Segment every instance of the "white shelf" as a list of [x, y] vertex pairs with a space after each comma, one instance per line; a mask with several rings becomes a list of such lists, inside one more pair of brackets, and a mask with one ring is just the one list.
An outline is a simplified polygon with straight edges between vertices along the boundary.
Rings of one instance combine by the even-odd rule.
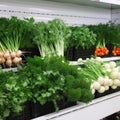
[[120, 91], [112, 94], [107, 95], [103, 97], [98, 98], [87, 104], [79, 102], [78, 105], [62, 110], [58, 112], [52, 113], [51, 114], [40, 117], [33, 119], [34, 120], [99, 120], [116, 112], [120, 111]]
[[[103, 58], [101, 59], [105, 62], [109, 61], [113, 61], [120, 60], [120, 57], [105, 57], [107, 58]], [[70, 61], [70, 65], [78, 65], [82, 64], [87, 60], [83, 60], [83, 62], [81, 63], [76, 62], [78, 61]]]
[[7, 68], [3, 69], [4, 72], [11, 71], [15, 72], [19, 70], [18, 69], [17, 67], [13, 68]]

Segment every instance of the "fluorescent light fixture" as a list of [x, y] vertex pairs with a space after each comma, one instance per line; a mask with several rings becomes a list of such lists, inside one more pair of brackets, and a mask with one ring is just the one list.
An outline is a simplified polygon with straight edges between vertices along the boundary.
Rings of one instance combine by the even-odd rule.
[[94, 1], [106, 3], [118, 5], [120, 5], [120, 0], [91, 0]]

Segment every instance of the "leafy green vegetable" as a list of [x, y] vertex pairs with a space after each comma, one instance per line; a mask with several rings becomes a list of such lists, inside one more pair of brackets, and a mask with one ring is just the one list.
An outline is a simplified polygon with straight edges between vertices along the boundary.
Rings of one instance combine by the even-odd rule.
[[69, 41], [70, 46], [81, 47], [85, 49], [86, 48], [87, 49], [94, 45], [95, 45], [96, 41], [96, 36], [86, 25], [82, 25], [82, 26], [71, 27], [72, 32], [71, 37]]
[[12, 113], [15, 113], [16, 115], [20, 113], [23, 109], [24, 103], [27, 101], [28, 97], [29, 89], [27, 88], [26, 81], [24, 81], [19, 77], [18, 73], [13, 73], [12, 71], [6, 72], [2, 72], [1, 70], [0, 75], [1, 76], [0, 83], [1, 83], [0, 86], [0, 119], [5, 120], [5, 118], [9, 116], [11, 112]]
[[70, 32], [70, 31], [63, 21], [59, 19], [55, 19], [51, 21], [48, 21], [48, 23], [40, 22], [35, 25], [35, 30], [36, 28], [35, 34], [36, 32], [34, 40], [37, 45], [39, 49], [40, 54], [42, 57], [49, 56], [53, 55], [64, 56], [64, 52], [67, 44], [66, 45], [66, 41], [65, 41], [68, 36], [69, 36]]
[[[91, 83], [87, 81], [82, 81], [84, 80], [80, 78], [79, 70], [78, 72], [77, 66], [70, 66], [68, 60], [67, 62], [64, 58], [56, 56], [41, 58], [36, 56], [33, 58], [29, 58], [27, 59], [27, 63], [22, 69], [21, 73], [23, 73], [22, 77], [23, 76], [25, 76], [25, 80], [26, 78], [29, 82], [29, 85], [32, 93], [30, 97], [31, 100], [35, 102], [39, 101], [42, 105], [49, 101], [51, 101], [54, 103], [56, 111], [57, 110], [58, 110], [57, 102], [61, 100], [65, 99], [68, 101], [75, 101], [79, 100], [83, 101], [83, 99], [81, 97], [81, 91], [83, 88], [89, 91], [90, 89], [90, 87]], [[87, 102], [91, 100], [92, 99], [90, 96], [93, 96], [92, 93], [89, 92], [89, 94], [91, 95], [87, 97], [89, 98], [88, 101], [86, 96], [86, 100]]]

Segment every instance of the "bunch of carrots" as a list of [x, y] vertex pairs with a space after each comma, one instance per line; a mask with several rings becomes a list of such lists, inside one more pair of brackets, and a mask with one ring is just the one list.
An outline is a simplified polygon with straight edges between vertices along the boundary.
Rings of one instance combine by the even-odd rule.
[[105, 46], [105, 40], [101, 40], [103, 41], [99, 41], [96, 47], [95, 52], [94, 51], [95, 56], [104, 56], [108, 54], [109, 52], [108, 48]]
[[114, 47], [113, 51], [112, 49], [112, 54], [115, 56], [120, 55], [120, 47]]
[[108, 54], [109, 52], [108, 48], [106, 47], [97, 47], [95, 50], [95, 55], [98, 56], [103, 56]]

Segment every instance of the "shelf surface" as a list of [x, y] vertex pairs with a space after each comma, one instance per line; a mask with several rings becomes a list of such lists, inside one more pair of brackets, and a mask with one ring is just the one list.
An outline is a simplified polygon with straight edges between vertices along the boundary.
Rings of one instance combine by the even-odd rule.
[[116, 112], [120, 111], [120, 91], [118, 92], [107, 95], [106, 96], [95, 99], [91, 102], [87, 104], [79, 102], [77, 103], [79, 104], [72, 107], [61, 110], [58, 112], [53, 113], [40, 117], [33, 119], [34, 120], [69, 120], [67, 119], [72, 120], [81, 120], [79, 119], [84, 120], [99, 120], [103, 118]]
[[[105, 57], [107, 58], [103, 58], [101, 59], [105, 62], [110, 61], [115, 61], [120, 60], [120, 57]], [[87, 60], [83, 60], [83, 61], [84, 62], [80, 63], [76, 61], [70, 61], [70, 65], [78, 65], [82, 64]]]

